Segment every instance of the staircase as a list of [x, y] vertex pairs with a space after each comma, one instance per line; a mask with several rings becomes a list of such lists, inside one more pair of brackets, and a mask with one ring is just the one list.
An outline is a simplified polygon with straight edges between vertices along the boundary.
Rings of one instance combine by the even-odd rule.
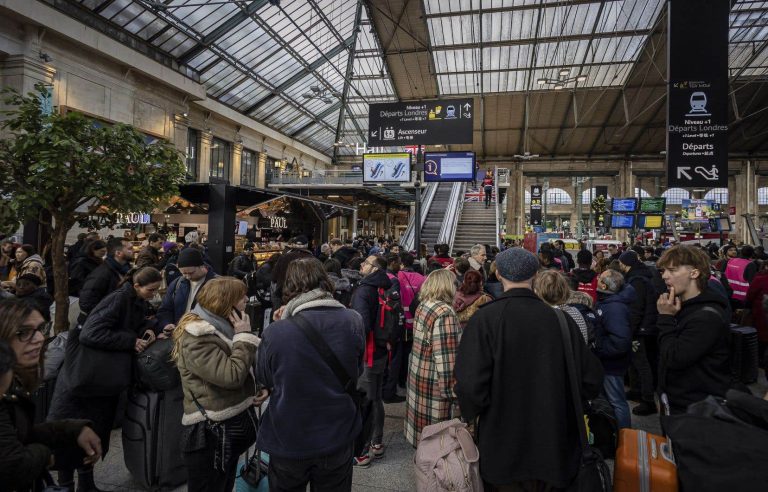
[[448, 182], [444, 182], [439, 184], [432, 202], [421, 232], [421, 242], [427, 245], [427, 251], [431, 252], [439, 234], [445, 214], [450, 196], [453, 183]]
[[464, 202], [463, 209], [458, 224], [452, 249], [453, 254], [459, 251], [469, 252], [469, 249], [476, 244], [487, 244], [493, 246], [496, 244], [496, 213], [493, 205], [486, 209], [484, 203], [482, 202]]

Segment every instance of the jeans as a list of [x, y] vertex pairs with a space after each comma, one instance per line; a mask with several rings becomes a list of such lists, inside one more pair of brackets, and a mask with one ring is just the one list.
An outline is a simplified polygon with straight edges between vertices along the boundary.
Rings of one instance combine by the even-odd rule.
[[629, 371], [630, 386], [632, 390], [638, 390], [643, 401], [653, 403], [655, 390], [653, 372], [648, 353], [648, 337], [644, 336], [638, 336], [639, 347], [637, 351], [632, 353], [631, 360], [631, 365]]
[[339, 451], [323, 457], [300, 459], [288, 459], [271, 456], [268, 475], [270, 492], [305, 492], [308, 483], [312, 492], [337, 492], [350, 491], [352, 486], [353, 464], [352, 457], [352, 445], [350, 444]]
[[487, 207], [491, 204], [492, 192], [493, 188], [489, 186], [485, 186], [487, 187], [484, 187], [485, 199], [485, 206]]
[[397, 395], [397, 389], [399, 377], [403, 363], [403, 344], [402, 340], [397, 342], [392, 346], [391, 359], [388, 364], [385, 374], [382, 391], [383, 397], [388, 399]]
[[383, 380], [384, 376], [383, 369], [380, 373], [377, 368], [366, 367], [360, 379], [360, 383], [362, 390], [366, 391], [367, 397], [372, 403], [372, 418], [373, 422], [370, 439], [371, 444], [381, 444], [383, 438], [384, 416], [385, 418], [382, 390], [383, 392]]
[[631, 428], [631, 419], [629, 406], [626, 399], [624, 385], [624, 378], [621, 376], [605, 375], [603, 388], [606, 398], [613, 407], [619, 428]]

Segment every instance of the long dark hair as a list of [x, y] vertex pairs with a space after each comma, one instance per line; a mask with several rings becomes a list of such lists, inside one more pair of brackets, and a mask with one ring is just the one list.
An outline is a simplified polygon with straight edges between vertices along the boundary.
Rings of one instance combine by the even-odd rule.
[[[15, 298], [0, 301], [0, 339], [10, 344], [18, 329], [33, 312], [40, 312], [32, 302], [23, 299]], [[37, 367], [31, 369], [25, 368], [21, 368], [17, 365], [14, 366], [14, 371], [17, 377], [22, 383], [25, 389], [31, 392], [36, 390], [42, 375], [43, 361], [45, 350], [41, 350], [39, 362]]]
[[287, 303], [296, 296], [320, 288], [330, 293], [334, 293], [334, 288], [321, 262], [313, 257], [303, 257], [290, 262], [287, 268], [286, 275], [283, 287], [283, 302]]

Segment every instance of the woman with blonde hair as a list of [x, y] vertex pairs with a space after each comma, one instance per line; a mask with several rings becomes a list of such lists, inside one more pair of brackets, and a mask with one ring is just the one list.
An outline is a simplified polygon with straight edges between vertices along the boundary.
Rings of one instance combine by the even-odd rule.
[[256, 398], [255, 383], [251, 371], [261, 339], [250, 332], [250, 319], [243, 312], [246, 301], [246, 285], [234, 277], [218, 277], [208, 281], [198, 293], [196, 306], [180, 320], [173, 333], [175, 343], [172, 355], [179, 369], [184, 395], [184, 414], [181, 422], [185, 426], [183, 448], [188, 474], [188, 491], [229, 491], [233, 489], [239, 456], [256, 441], [257, 420], [253, 407], [266, 399], [266, 392], [260, 392]]
[[551, 306], [564, 312], [574, 319], [580, 330], [586, 343], [588, 337], [588, 326], [579, 310], [572, 306], [568, 305], [568, 301], [572, 294], [567, 281], [563, 275], [557, 271], [553, 270], [544, 270], [539, 272], [534, 282], [534, 292], [545, 302]]
[[422, 430], [425, 426], [451, 419], [451, 407], [456, 398], [453, 389], [455, 382], [453, 371], [461, 333], [460, 322], [452, 306], [456, 290], [454, 274], [447, 270], [442, 269], [431, 272], [423, 284], [419, 293], [419, 306], [415, 313], [413, 333], [414, 339], [409, 362], [405, 424], [405, 437], [414, 447], [418, 445]]

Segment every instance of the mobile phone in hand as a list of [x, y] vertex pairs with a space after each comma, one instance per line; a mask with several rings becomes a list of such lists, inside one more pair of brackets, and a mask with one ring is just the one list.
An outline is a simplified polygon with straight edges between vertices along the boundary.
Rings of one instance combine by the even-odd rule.
[[243, 316], [242, 312], [238, 309], [237, 308], [233, 308], [233, 310], [236, 314], [239, 317], [237, 318], [242, 318]]
[[145, 332], [143, 336], [142, 335], [142, 340], [147, 341], [149, 341], [151, 338], [151, 334], [146, 332]]

